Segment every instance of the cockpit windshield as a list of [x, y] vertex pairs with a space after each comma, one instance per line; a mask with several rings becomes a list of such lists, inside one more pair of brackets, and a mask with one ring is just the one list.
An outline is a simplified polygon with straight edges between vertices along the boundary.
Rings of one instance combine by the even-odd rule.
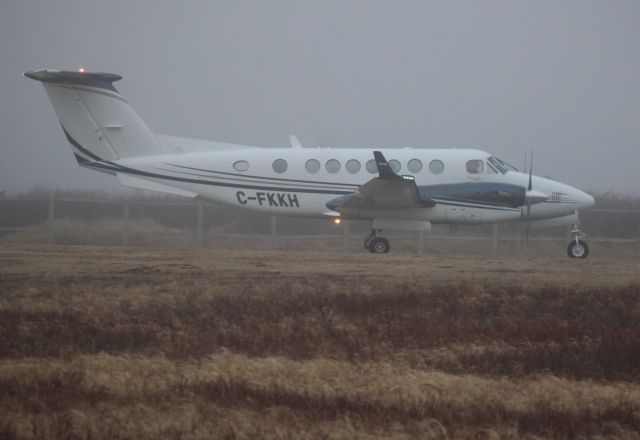
[[518, 169], [509, 164], [494, 156], [492, 156], [487, 159], [489, 163], [495, 167], [500, 173], [505, 174], [510, 170], [517, 171], [518, 171]]

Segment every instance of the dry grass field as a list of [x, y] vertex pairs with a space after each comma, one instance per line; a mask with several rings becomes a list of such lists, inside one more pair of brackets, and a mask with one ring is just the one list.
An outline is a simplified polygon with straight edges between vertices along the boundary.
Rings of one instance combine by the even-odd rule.
[[640, 265], [637, 260], [595, 258], [583, 261], [515, 256], [502, 258], [442, 256], [372, 255], [365, 253], [151, 249], [107, 247], [4, 245], [0, 245], [0, 438], [136, 439], [263, 438], [473, 438], [640, 438]]

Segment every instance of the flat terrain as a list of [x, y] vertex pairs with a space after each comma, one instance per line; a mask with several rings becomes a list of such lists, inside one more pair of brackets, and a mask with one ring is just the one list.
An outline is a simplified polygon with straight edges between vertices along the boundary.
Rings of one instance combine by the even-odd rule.
[[100, 247], [0, 245], [0, 438], [380, 438], [640, 438], [640, 263], [632, 259], [505, 258], [386, 255], [324, 252], [193, 250]]

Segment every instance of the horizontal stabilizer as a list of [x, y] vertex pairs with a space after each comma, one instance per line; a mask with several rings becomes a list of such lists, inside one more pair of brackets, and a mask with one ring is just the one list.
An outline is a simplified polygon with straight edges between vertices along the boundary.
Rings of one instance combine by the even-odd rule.
[[160, 192], [180, 196], [193, 198], [197, 196], [197, 193], [172, 187], [149, 180], [121, 173], [117, 173], [117, 176], [121, 184], [134, 188]]
[[106, 89], [116, 92], [113, 83], [122, 79], [121, 75], [109, 73], [90, 72], [78, 71], [64, 71], [53, 69], [41, 69], [23, 73], [25, 77], [45, 83], [52, 83], [88, 86]]

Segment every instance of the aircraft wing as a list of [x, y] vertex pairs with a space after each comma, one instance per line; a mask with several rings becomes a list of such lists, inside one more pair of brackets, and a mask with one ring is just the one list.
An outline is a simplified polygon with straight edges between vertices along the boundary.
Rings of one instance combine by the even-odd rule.
[[420, 197], [416, 183], [412, 176], [400, 176], [393, 171], [381, 152], [375, 150], [374, 155], [378, 169], [379, 175], [361, 186], [357, 192], [334, 199], [327, 203], [328, 208], [339, 212], [343, 209], [397, 209], [435, 207], [435, 202]]

